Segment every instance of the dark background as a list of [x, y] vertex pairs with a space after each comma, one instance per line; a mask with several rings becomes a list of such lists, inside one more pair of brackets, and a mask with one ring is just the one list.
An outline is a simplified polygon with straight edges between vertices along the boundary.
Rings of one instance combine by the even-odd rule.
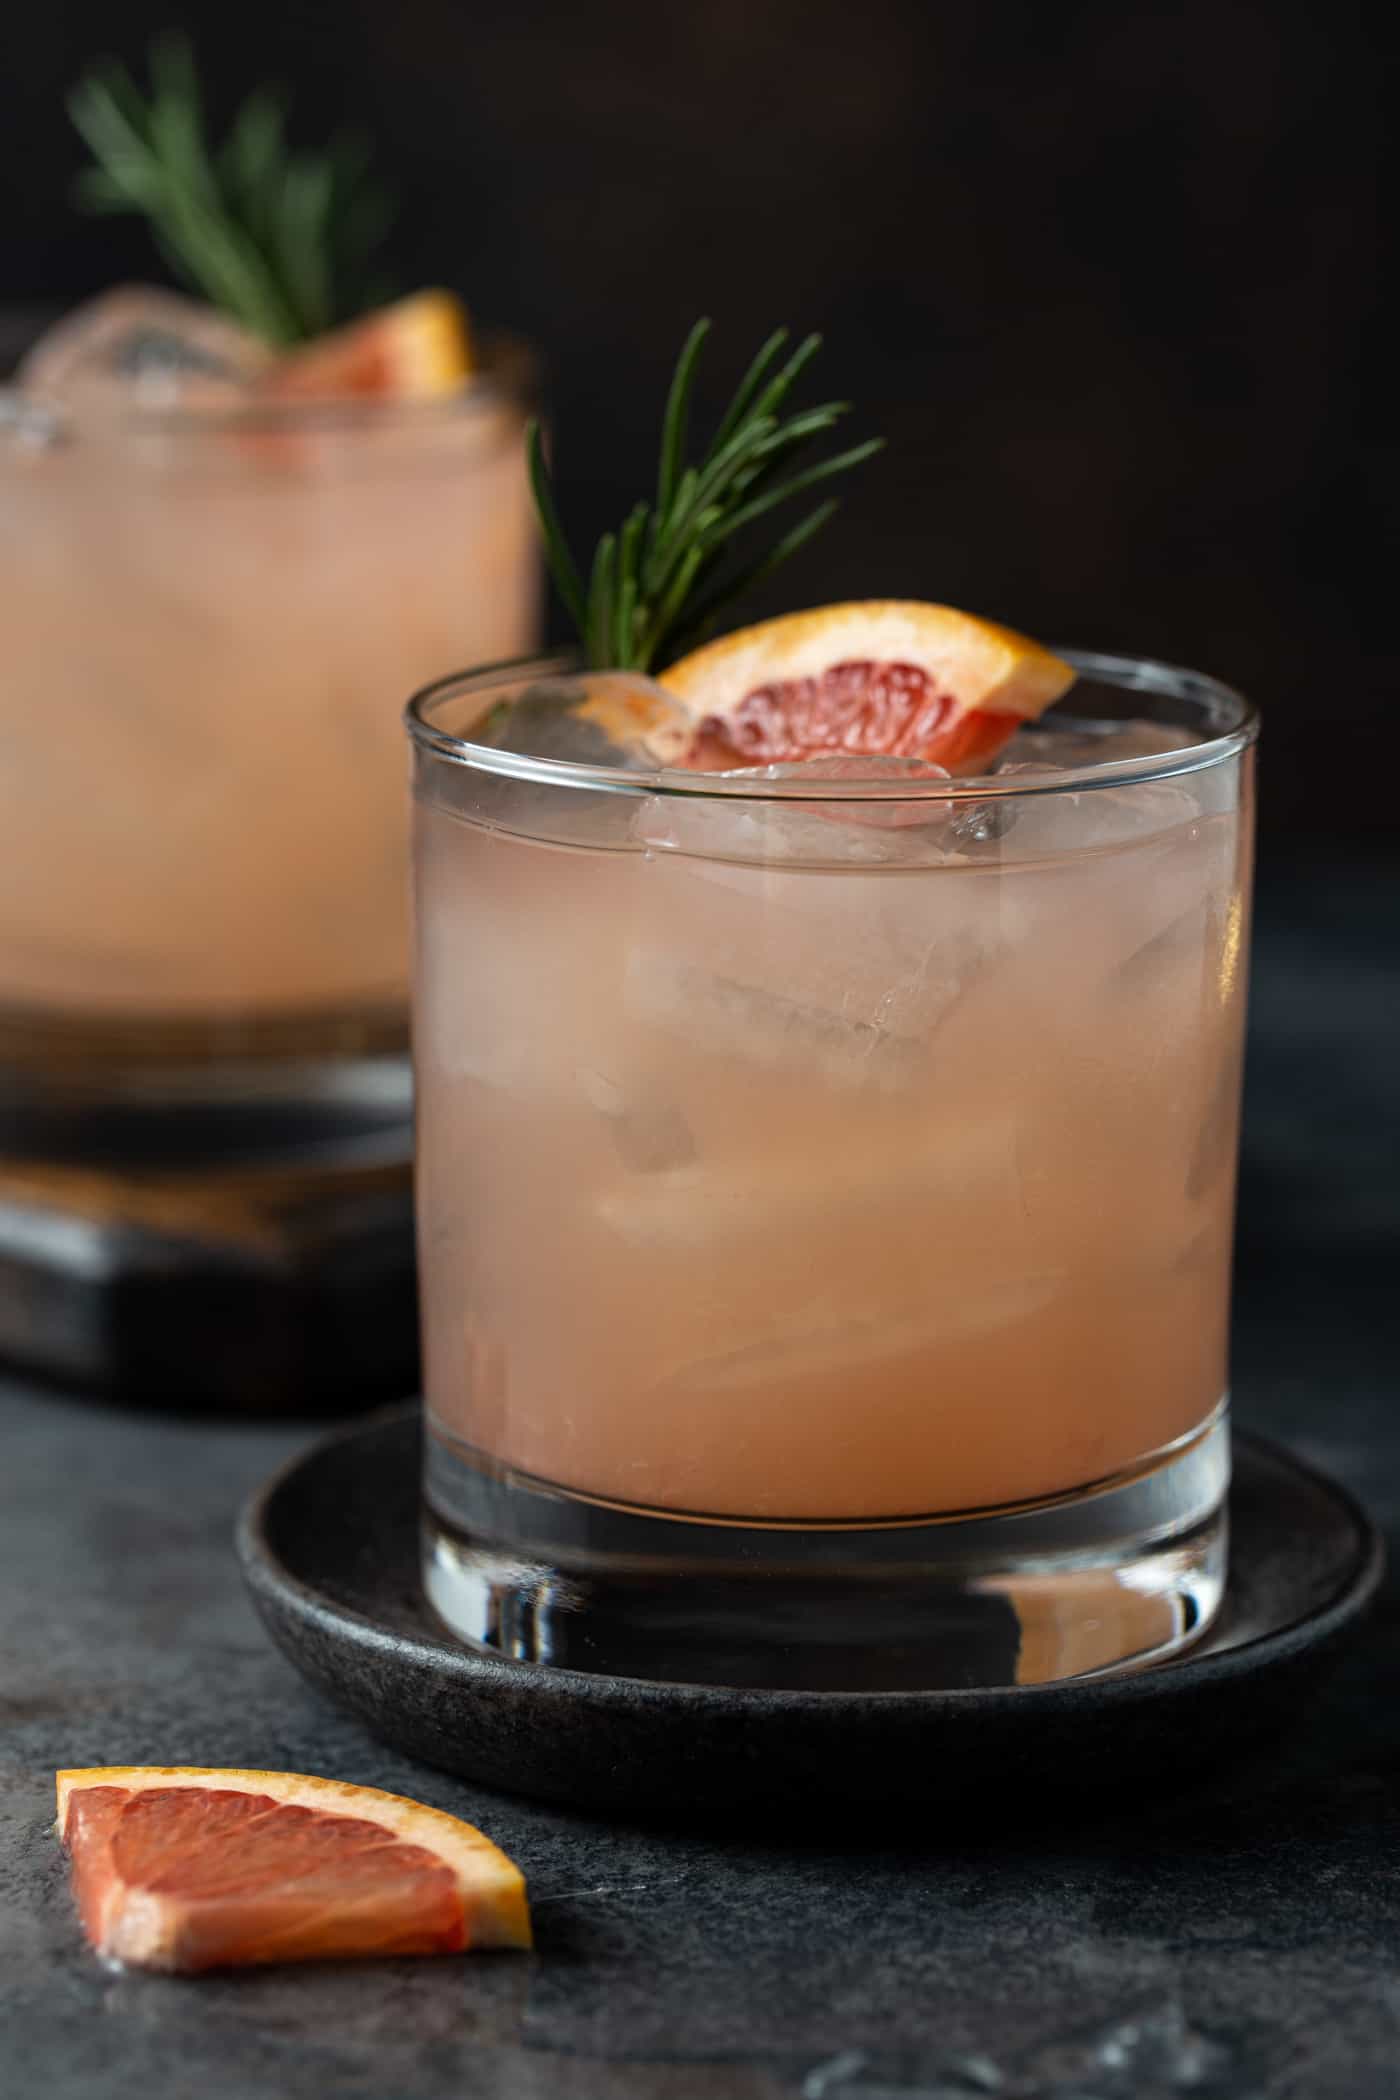
[[690, 6], [559, 0], [379, 0], [209, 0], [177, 14], [166, 0], [13, 9], [0, 78], [0, 291], [14, 303], [69, 302], [120, 276], [157, 274], [139, 227], [77, 218], [66, 197], [80, 155], [61, 98], [88, 57], [109, 50], [136, 62], [152, 32], [179, 21], [194, 31], [217, 113], [268, 76], [287, 82], [307, 141], [349, 118], [368, 125], [403, 202], [391, 258], [404, 284], [440, 279], [461, 288], [482, 320], [527, 333], [547, 361], [566, 511], [581, 541], [616, 519], [649, 479], [660, 396], [679, 340], [700, 310], [718, 321], [704, 394], [712, 403], [775, 321], [827, 333], [818, 385], [853, 398], [852, 436], [883, 430], [891, 445], [851, 488], [843, 516], [769, 594], [768, 608], [865, 594], [945, 597], [1056, 639], [1162, 654], [1236, 681], [1266, 708], [1265, 841], [1271, 857], [1310, 845], [1391, 852], [1400, 695], [1391, 609], [1393, 471], [1377, 438], [1396, 367], [1379, 197], [1387, 150], [1381, 63], [1358, 6], [1095, 0], [1065, 10], [1038, 0], [708, 0]]

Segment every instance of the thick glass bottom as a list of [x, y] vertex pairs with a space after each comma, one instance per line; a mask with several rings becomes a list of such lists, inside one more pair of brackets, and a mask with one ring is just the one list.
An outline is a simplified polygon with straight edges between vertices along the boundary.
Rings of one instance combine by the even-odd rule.
[[1202, 1428], [1125, 1476], [1037, 1506], [886, 1524], [765, 1526], [680, 1518], [597, 1503], [542, 1482], [506, 1474], [428, 1421], [422, 1575], [428, 1600], [447, 1627], [472, 1647], [547, 1666], [641, 1679], [774, 1689], [897, 1690], [1029, 1685], [1161, 1661], [1207, 1630], [1222, 1600], [1227, 1554], [1228, 1420], [1224, 1404]]

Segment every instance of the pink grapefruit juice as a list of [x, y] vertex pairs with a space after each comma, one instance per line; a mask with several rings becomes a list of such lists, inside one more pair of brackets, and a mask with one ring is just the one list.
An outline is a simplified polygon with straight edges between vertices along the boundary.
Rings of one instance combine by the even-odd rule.
[[[880, 832], [774, 804], [593, 797], [513, 788], [505, 814], [480, 818], [424, 792], [417, 817], [419, 1213], [428, 1409], [434, 1426], [472, 1465], [647, 1512], [766, 1523], [874, 1522], [1031, 1505], [1139, 1472], [1201, 1432], [1223, 1406], [1250, 846], [1234, 763], [1092, 792], [1052, 791], [1053, 775], [995, 805], [934, 809], [927, 824]], [[597, 826], [566, 805], [598, 803]]]

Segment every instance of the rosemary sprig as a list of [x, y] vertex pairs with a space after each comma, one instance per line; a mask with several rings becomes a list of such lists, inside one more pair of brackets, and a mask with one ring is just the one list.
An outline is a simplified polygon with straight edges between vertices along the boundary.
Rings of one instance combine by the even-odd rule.
[[323, 153], [293, 150], [286, 139], [287, 106], [275, 90], [259, 88], [241, 105], [221, 146], [210, 141], [193, 53], [184, 38], [172, 34], [151, 46], [149, 97], [118, 62], [107, 60], [88, 73], [68, 98], [70, 114], [96, 163], [79, 177], [77, 197], [91, 211], [145, 215], [165, 259], [180, 278], [271, 343], [305, 341], [389, 295], [366, 274], [392, 215], [386, 195], [369, 179], [365, 145], [352, 137], [337, 138]]
[[549, 566], [558, 590], [578, 629], [589, 666], [651, 671], [705, 639], [725, 607], [796, 553], [835, 513], [837, 501], [825, 500], [754, 560], [735, 566], [734, 538], [791, 498], [867, 460], [884, 444], [875, 438], [795, 470], [798, 460], [848, 412], [849, 404], [835, 400], [797, 413], [784, 412], [792, 389], [820, 347], [820, 336], [810, 335], [783, 360], [789, 331], [777, 329], [756, 353], [699, 460], [686, 465], [691, 402], [697, 362], [711, 324], [703, 318], [690, 331], [677, 362], [664, 410], [654, 503], [638, 502], [620, 529], [599, 540], [586, 586], [561, 525], [537, 422], [526, 434], [530, 476]]

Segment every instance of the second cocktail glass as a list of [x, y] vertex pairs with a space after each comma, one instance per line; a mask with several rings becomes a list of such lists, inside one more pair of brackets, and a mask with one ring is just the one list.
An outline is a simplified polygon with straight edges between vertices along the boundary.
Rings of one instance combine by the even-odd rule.
[[243, 408], [143, 410], [110, 392], [57, 411], [1, 395], [0, 402], [0, 573], [7, 665], [0, 719], [0, 1097], [15, 1113], [140, 1082], [155, 1096], [224, 1098], [256, 1073], [258, 1090], [301, 1103], [319, 1071], [404, 1052], [408, 985], [407, 843], [396, 705], [407, 665], [429, 677], [465, 655], [529, 647], [537, 618], [537, 561], [521, 454], [522, 370], [506, 355], [451, 397], [427, 402], [265, 402]]

